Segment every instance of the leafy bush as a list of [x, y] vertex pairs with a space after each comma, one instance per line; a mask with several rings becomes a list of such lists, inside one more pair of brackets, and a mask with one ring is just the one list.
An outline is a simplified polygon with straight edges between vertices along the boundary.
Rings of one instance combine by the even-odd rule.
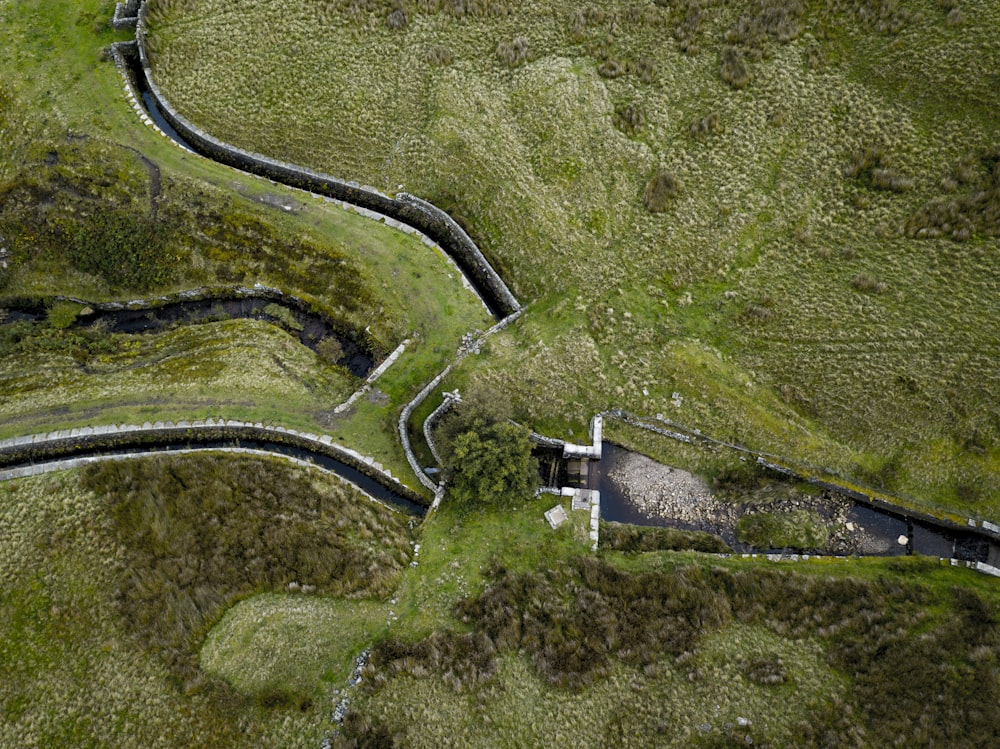
[[48, 322], [53, 328], [60, 329], [64, 329], [70, 327], [76, 320], [81, 309], [81, 305], [71, 302], [55, 302], [48, 311], [47, 318]]
[[343, 347], [337, 339], [332, 337], [326, 337], [321, 340], [317, 346], [317, 352], [324, 360], [330, 363], [338, 363], [344, 354]]
[[508, 508], [516, 506], [530, 498], [537, 483], [537, 464], [531, 454], [531, 443], [528, 429], [510, 423], [498, 422], [490, 423], [482, 419], [476, 419], [469, 430], [456, 436], [450, 443], [446, 452], [445, 476], [449, 503], [468, 511], [477, 508]]

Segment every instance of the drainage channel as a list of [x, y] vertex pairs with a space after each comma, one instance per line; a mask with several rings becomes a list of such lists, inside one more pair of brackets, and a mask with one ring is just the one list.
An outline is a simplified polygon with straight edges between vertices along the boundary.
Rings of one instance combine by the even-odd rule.
[[[852, 503], [846, 515], [846, 529], [862, 538], [855, 550], [847, 553], [862, 556], [894, 556], [919, 555], [995, 565], [1000, 558], [1000, 544], [983, 534], [907, 516], [901, 507], [894, 511], [866, 504], [841, 494], [837, 501]], [[611, 475], [616, 462], [638, 454], [608, 442], [603, 442], [602, 459], [591, 467], [591, 484], [601, 492], [601, 516], [603, 520], [645, 526], [676, 528], [682, 530], [707, 532], [719, 537], [737, 552], [778, 553], [793, 553], [801, 550], [786, 548], [765, 549], [754, 547], [740, 541], [732, 521], [709, 518], [699, 522], [686, 522], [673, 517], [647, 513], [631, 500], [618, 482]], [[816, 555], [841, 555], [828, 549], [803, 550]], [[745, 507], [734, 505], [737, 515], [745, 511]]]

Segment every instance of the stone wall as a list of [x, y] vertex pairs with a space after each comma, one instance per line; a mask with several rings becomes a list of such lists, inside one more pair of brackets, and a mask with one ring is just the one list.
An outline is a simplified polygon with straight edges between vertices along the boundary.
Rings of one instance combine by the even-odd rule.
[[165, 120], [198, 152], [220, 163], [297, 188], [347, 202], [384, 215], [414, 227], [437, 243], [454, 260], [497, 318], [503, 318], [522, 307], [476, 245], [451, 217], [428, 202], [404, 193], [394, 199], [368, 188], [305, 168], [237, 148], [210, 135], [178, 113], [164, 97], [153, 80], [144, 42], [146, 31], [146, 5], [144, 1], [139, 7], [136, 37], [141, 71], [150, 94]]
[[116, 29], [127, 29], [136, 27], [139, 7], [140, 3], [139, 0], [126, 0], [126, 2], [117, 2], [112, 20], [112, 26]]
[[523, 314], [527, 308], [522, 307], [493, 326], [470, 344], [461, 346], [455, 358], [445, 369], [429, 382], [420, 391], [404, 408], [400, 415], [397, 426], [404, 452], [411, 467], [422, 483], [437, 494], [432, 510], [439, 503], [443, 486], [435, 483], [426, 475], [413, 451], [408, 431], [408, 423], [413, 410], [421, 404], [438, 386], [457, 364], [464, 360], [470, 353], [478, 353], [483, 342], [496, 333], [506, 328]]

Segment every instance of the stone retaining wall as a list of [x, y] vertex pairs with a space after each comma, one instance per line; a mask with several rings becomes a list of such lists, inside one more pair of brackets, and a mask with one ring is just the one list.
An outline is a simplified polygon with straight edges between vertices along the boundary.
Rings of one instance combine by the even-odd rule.
[[475, 244], [450, 216], [426, 201], [404, 193], [392, 199], [373, 189], [235, 147], [210, 135], [179, 114], [163, 96], [153, 79], [144, 43], [146, 31], [146, 5], [143, 1], [139, 7], [136, 37], [140, 64], [150, 93], [165, 120], [197, 151], [223, 164], [298, 188], [347, 202], [384, 215], [414, 227], [438, 244], [455, 262], [483, 298], [495, 316], [501, 318], [519, 310], [521, 306], [500, 277], [488, 262]]
[[112, 20], [112, 26], [116, 29], [127, 29], [136, 27], [138, 18], [139, 0], [126, 0], [126, 2], [117, 2]]

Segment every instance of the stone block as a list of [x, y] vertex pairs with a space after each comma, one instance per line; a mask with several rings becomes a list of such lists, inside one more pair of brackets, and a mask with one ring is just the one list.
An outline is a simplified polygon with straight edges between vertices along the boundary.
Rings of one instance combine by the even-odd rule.
[[552, 529], [556, 529], [565, 522], [568, 518], [561, 504], [555, 506], [544, 513], [544, 516], [550, 525]]

